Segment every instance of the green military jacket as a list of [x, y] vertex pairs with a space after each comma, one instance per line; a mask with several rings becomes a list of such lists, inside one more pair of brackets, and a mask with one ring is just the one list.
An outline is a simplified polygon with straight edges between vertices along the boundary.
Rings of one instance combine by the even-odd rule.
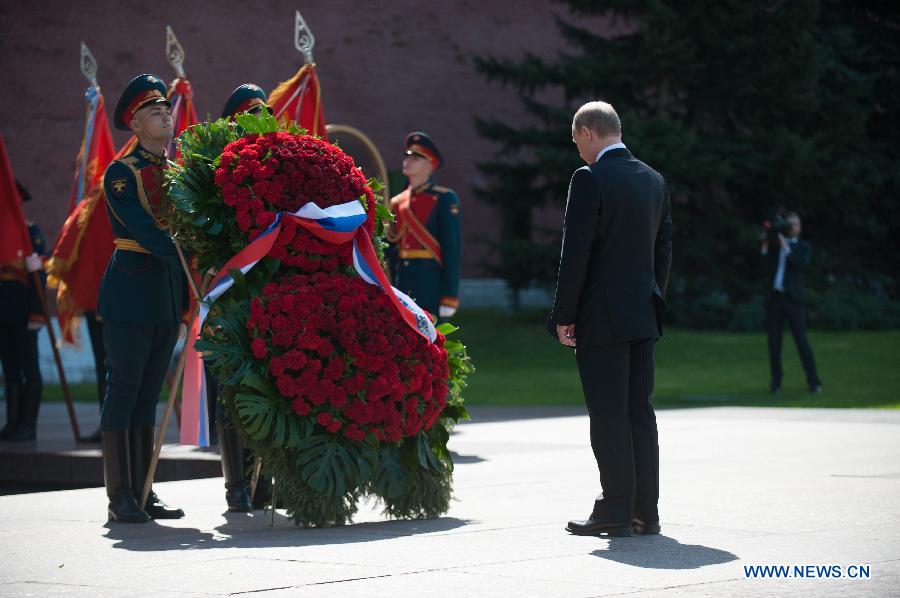
[[106, 321], [121, 322], [159, 326], [176, 326], [181, 322], [188, 305], [187, 282], [173, 241], [167, 232], [161, 219], [165, 201], [162, 185], [163, 158], [155, 155], [138, 145], [133, 152], [120, 160], [113, 161], [105, 172], [103, 181], [107, 211], [115, 239], [116, 247], [102, 280], [99, 295], [98, 313]]

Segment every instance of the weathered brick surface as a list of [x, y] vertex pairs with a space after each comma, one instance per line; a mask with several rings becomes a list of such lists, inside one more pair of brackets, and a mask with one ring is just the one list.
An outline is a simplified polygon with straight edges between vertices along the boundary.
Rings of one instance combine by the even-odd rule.
[[[474, 164], [495, 150], [474, 131], [473, 118], [478, 114], [505, 115], [514, 119], [523, 113], [512, 91], [486, 82], [473, 70], [472, 55], [486, 52], [517, 57], [525, 52], [556, 53], [562, 46], [551, 17], [562, 8], [541, 0], [500, 1], [398, 0], [371, 2], [360, 0], [252, 1], [210, 0], [156, 4], [120, 0], [64, 1], [36, 0], [0, 1], [0, 69], [6, 81], [0, 99], [0, 125], [15, 172], [36, 198], [26, 206], [27, 216], [39, 223], [52, 241], [64, 219], [75, 157], [83, 129], [85, 81], [79, 71], [79, 41], [86, 41], [99, 62], [99, 78], [111, 113], [121, 88], [135, 74], [154, 71], [168, 79], [174, 75], [164, 56], [165, 24], [171, 24], [186, 50], [186, 69], [194, 87], [198, 116], [218, 115], [230, 91], [240, 83], [253, 80], [268, 90], [297, 71], [302, 59], [293, 48], [293, 10], [299, 7], [317, 38], [316, 54], [328, 122], [351, 124], [366, 132], [379, 147], [390, 169], [399, 169], [404, 134], [416, 129], [429, 132], [443, 150], [448, 165], [435, 179], [458, 190], [464, 205], [464, 276], [479, 276], [484, 250], [477, 241], [496, 233], [491, 210], [473, 198], [470, 188], [480, 179]], [[127, 135], [115, 131], [115, 143], [122, 143]]]

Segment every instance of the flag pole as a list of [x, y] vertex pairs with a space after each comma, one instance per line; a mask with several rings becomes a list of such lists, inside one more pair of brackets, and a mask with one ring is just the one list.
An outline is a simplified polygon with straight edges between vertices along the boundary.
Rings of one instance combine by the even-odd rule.
[[74, 438], [76, 443], [82, 442], [81, 436], [70, 392], [56, 340], [56, 336], [52, 325], [52, 321], [45, 293], [38, 272], [34, 271], [32, 273], [32, 282], [39, 298], [44, 316], [46, 320], [48, 334], [58, 372], [63, 395], [65, 401]]
[[[185, 347], [182, 351], [177, 364], [174, 382], [170, 388], [167, 403], [157, 436], [153, 455], [144, 481], [140, 504], [142, 509], [145, 508], [155, 475], [167, 426], [172, 413], [183, 373], [188, 352]], [[196, 299], [196, 305], [191, 315], [190, 324], [185, 335], [185, 345], [190, 341], [188, 337], [193, 327], [193, 322], [197, 318], [203, 295], [192, 276], [191, 271], [177, 240], [173, 239], [174, 244], [186, 276]], [[203, 282], [205, 288], [209, 278], [208, 273]]]

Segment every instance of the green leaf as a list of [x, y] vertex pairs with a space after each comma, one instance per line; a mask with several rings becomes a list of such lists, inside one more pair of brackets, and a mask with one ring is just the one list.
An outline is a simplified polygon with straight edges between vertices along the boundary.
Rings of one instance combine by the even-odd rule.
[[390, 498], [396, 498], [404, 492], [408, 479], [405, 470], [399, 460], [397, 446], [383, 446], [379, 452], [379, 458], [372, 476], [372, 484], [375, 491], [379, 496]]
[[304, 437], [308, 435], [311, 426], [304, 426], [294, 413], [289, 410], [280, 409], [278, 401], [268, 397], [245, 393], [237, 393], [234, 398], [238, 413], [246, 433], [254, 440], [265, 443], [271, 446], [289, 448], [298, 446]]
[[240, 269], [233, 268], [228, 271], [234, 281], [234, 288], [238, 295], [244, 297], [249, 296], [249, 286], [245, 276]]
[[353, 489], [360, 480], [358, 449], [352, 445], [341, 442], [340, 437], [321, 434], [315, 434], [300, 442], [297, 448], [297, 458], [304, 481], [315, 490], [328, 496], [335, 497], [343, 495], [348, 489]]
[[393, 214], [387, 206], [380, 202], [376, 202], [376, 216], [384, 221], [393, 222], [395, 219]]
[[426, 469], [431, 469], [435, 471], [440, 471], [442, 467], [441, 463], [433, 451], [426, 433], [420, 431], [417, 435], [417, 448], [419, 464]]
[[456, 326], [449, 322], [445, 322], [437, 326], [437, 330], [446, 336], [448, 336], [459, 330], [459, 327]]

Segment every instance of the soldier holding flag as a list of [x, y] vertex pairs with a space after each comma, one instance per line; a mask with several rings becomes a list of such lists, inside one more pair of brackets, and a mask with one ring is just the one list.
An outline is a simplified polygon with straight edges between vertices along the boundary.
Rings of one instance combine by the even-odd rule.
[[[41, 257], [47, 255], [44, 238], [37, 224], [26, 221], [28, 236], [34, 253], [16, 261], [0, 264], [0, 357], [5, 385], [7, 423], [0, 432], [0, 440], [27, 441], [35, 439], [37, 419], [42, 395], [43, 384], [39, 364], [37, 331], [46, 323], [31, 273], [40, 271], [42, 267]], [[17, 197], [8, 199], [16, 203], [30, 200], [30, 193], [16, 180], [15, 187]]]
[[173, 121], [164, 83], [156, 75], [144, 74], [132, 80], [122, 94], [115, 111], [114, 124], [117, 128], [132, 131], [138, 142], [134, 150], [124, 158], [112, 162], [105, 172], [103, 185], [116, 248], [101, 282], [98, 311], [104, 321], [103, 332], [108, 374], [105, 397], [101, 417], [101, 438], [110, 521], [143, 522], [153, 518], [181, 518], [184, 512], [165, 506], [152, 491], [145, 507], [141, 509], [138, 500], [151, 460], [157, 403], [188, 299], [186, 282], [174, 242], [165, 231], [162, 218], [165, 198], [161, 187], [166, 145], [173, 135]]

